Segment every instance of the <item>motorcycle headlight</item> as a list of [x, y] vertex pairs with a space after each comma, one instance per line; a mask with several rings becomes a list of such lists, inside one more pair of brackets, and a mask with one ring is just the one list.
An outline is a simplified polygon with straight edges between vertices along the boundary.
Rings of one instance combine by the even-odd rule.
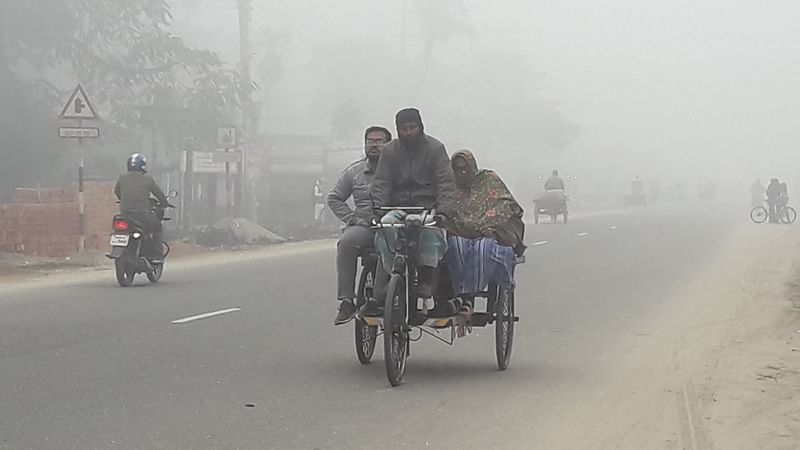
[[135, 239], [139, 239], [141, 237], [141, 233], [137, 232], [134, 232], [132, 235], [133, 238]]

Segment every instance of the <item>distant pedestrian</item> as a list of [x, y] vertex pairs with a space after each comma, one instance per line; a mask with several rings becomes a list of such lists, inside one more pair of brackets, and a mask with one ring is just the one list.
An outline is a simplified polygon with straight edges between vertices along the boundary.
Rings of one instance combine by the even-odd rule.
[[313, 207], [314, 221], [317, 226], [322, 227], [324, 223], [324, 216], [323, 214], [325, 206], [325, 195], [322, 186], [324, 182], [324, 178], [320, 178], [315, 180], [313, 188]]

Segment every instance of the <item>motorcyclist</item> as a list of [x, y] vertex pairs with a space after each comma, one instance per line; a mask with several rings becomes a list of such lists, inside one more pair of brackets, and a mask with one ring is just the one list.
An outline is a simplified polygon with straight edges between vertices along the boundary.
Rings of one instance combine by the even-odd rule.
[[160, 205], [171, 207], [166, 196], [152, 177], [146, 174], [147, 168], [146, 158], [141, 153], [134, 153], [127, 160], [127, 173], [121, 176], [115, 185], [114, 192], [120, 203], [120, 211], [123, 216], [141, 225], [145, 235], [152, 234], [152, 238], [145, 239], [142, 251], [143, 255], [153, 263], [161, 263], [163, 258], [162, 239], [163, 230], [160, 218], [156, 216], [150, 201], [151, 195], [157, 199]]
[[[348, 322], [354, 317], [356, 310], [355, 301], [355, 282], [357, 258], [367, 249], [373, 247], [373, 232], [370, 227], [374, 215], [370, 190], [379, 158], [385, 144], [392, 140], [392, 134], [387, 128], [373, 125], [365, 130], [365, 157], [355, 162], [345, 169], [334, 187], [327, 195], [327, 204], [334, 215], [347, 225], [337, 245], [337, 257], [336, 261], [338, 282], [337, 297], [339, 303], [334, 325], [340, 325]], [[352, 196], [355, 207], [355, 211], [345, 202]]]
[[766, 189], [767, 200], [769, 208], [769, 223], [778, 223], [778, 218], [777, 209], [782, 190], [780, 184], [779, 180], [776, 178], [772, 178]]
[[557, 169], [553, 169], [551, 176], [545, 181], [544, 187], [545, 191], [556, 190], [565, 190], [564, 180], [559, 176], [559, 172]]

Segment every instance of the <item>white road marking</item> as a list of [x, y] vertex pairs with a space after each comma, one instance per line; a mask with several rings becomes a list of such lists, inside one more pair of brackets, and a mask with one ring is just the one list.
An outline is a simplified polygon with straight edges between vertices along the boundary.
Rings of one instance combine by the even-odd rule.
[[537, 246], [544, 245], [548, 243], [548, 241], [540, 241], [532, 244], [532, 246]]
[[583, 237], [588, 235], [590, 233], [585, 232], [581, 232], [583, 233], [578, 233], [577, 236], [579, 237]]
[[171, 324], [182, 324], [193, 321], [212, 317], [233, 312], [240, 311], [242, 308], [231, 308], [202, 314], [172, 321]]
[[608, 229], [612, 230], [616, 230], [617, 228], [617, 226], [612, 226]]

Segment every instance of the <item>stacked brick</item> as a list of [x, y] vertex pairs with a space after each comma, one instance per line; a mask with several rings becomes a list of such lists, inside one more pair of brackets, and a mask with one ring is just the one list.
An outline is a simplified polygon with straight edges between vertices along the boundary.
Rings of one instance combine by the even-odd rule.
[[69, 187], [64, 188], [50, 188], [46, 189], [36, 188], [17, 188], [15, 191], [15, 203], [22, 204], [34, 204], [67, 203], [77, 201], [77, 192], [75, 188]]
[[[0, 205], [0, 251], [21, 253], [39, 256], [64, 257], [74, 254], [78, 249], [80, 232], [79, 223], [78, 195], [75, 188], [62, 188], [60, 189], [18, 189], [15, 194], [16, 203]], [[107, 248], [111, 219], [117, 210], [113, 193], [113, 183], [87, 183], [85, 187], [87, 237], [86, 248], [101, 250]]]
[[112, 219], [119, 209], [116, 203], [116, 198], [113, 193], [114, 182], [94, 182], [85, 185], [84, 191], [86, 210], [86, 248], [97, 250], [108, 250]]

